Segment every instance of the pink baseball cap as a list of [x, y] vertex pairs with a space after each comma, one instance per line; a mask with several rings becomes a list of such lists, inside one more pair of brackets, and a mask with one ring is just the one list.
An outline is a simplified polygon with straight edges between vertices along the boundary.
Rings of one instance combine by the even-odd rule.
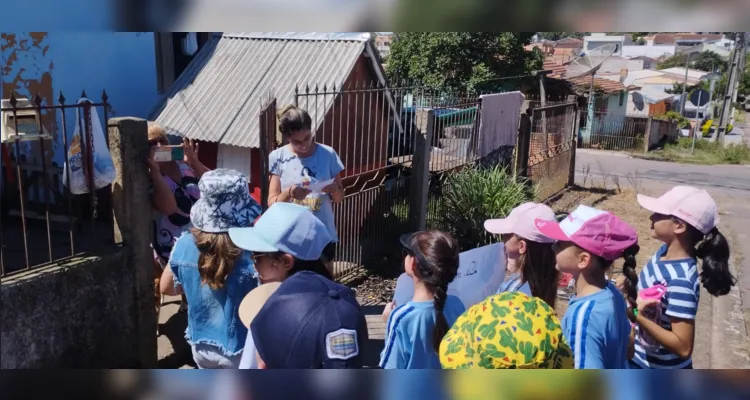
[[674, 216], [686, 222], [704, 234], [708, 234], [719, 222], [719, 217], [717, 204], [705, 190], [689, 186], [676, 186], [658, 198], [637, 194], [637, 200], [640, 205], [647, 210], [658, 214]]
[[600, 210], [580, 204], [576, 209], [572, 212], [560, 223], [538, 219], [535, 220], [536, 227], [544, 235], [554, 240], [561, 241], [569, 241], [581, 248], [591, 253], [611, 261], [621, 257], [624, 251], [638, 241], [637, 232], [632, 227], [610, 212]]
[[525, 239], [536, 242], [543, 243], [551, 243], [555, 241], [549, 238], [544, 235], [537, 229], [534, 221], [537, 219], [548, 221], [556, 221], [555, 214], [551, 208], [543, 204], [528, 202], [515, 207], [505, 219], [491, 219], [485, 221], [484, 226], [487, 231], [494, 234], [515, 234]]

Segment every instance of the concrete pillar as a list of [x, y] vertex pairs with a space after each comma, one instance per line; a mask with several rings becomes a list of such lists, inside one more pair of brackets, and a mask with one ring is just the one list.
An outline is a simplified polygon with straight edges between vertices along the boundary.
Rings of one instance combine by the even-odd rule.
[[112, 199], [115, 219], [114, 224], [115, 241], [122, 244], [126, 251], [126, 265], [134, 275], [136, 298], [133, 316], [138, 334], [138, 358], [140, 362], [140, 368], [155, 368], [157, 364], [157, 342], [156, 338], [157, 324], [154, 300], [154, 283], [153, 254], [150, 246], [152, 237], [151, 230], [151, 205], [148, 193], [150, 184], [147, 163], [146, 163], [149, 151], [147, 127], [147, 121], [139, 118], [126, 117], [108, 119], [109, 146], [117, 174], [112, 184]]

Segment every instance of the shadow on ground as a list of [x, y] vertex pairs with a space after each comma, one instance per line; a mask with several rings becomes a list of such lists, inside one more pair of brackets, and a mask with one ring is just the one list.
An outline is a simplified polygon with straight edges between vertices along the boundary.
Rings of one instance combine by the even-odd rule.
[[[187, 312], [176, 312], [168, 318], [166, 322], [159, 324], [159, 335], [167, 338], [170, 343], [172, 348], [172, 352], [158, 361], [158, 368], [165, 369], [174, 369], [189, 366], [195, 368], [195, 364], [192, 358], [192, 350], [185, 338], [185, 332], [187, 325]], [[165, 303], [162, 307], [179, 305], [179, 300], [175, 302]]]

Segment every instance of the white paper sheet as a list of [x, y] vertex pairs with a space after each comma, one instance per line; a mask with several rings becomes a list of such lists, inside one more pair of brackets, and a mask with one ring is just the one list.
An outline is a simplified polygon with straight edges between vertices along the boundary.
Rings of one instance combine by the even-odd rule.
[[307, 188], [313, 193], [323, 193], [322, 190], [327, 186], [333, 183], [334, 183], [334, 179], [324, 181], [311, 183]]
[[[467, 309], [473, 305], [479, 303], [487, 297], [496, 293], [500, 285], [504, 281], [506, 268], [505, 264], [504, 247], [502, 243], [496, 243], [460, 253], [459, 269], [456, 277], [453, 282], [449, 284], [447, 293], [459, 298]], [[411, 300], [414, 292], [413, 280], [404, 273], [398, 278], [393, 299], [397, 305], [401, 305]]]

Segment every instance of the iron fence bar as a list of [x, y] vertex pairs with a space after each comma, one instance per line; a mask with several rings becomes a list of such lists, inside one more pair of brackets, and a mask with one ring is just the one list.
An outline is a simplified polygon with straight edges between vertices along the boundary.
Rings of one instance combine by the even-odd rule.
[[[81, 107], [77, 104], [72, 104], [68, 105], [60, 104], [56, 105], [52, 104], [46, 105], [41, 108], [45, 109], [55, 109], [53, 110], [62, 109], [73, 109]], [[25, 107], [10, 107], [0, 108], [0, 111], [11, 112], [14, 110], [22, 111], [20, 110], [34, 110], [37, 108], [33, 106], [27, 106]], [[100, 107], [105, 105], [107, 103], [93, 103], [92, 101], [91, 106], [96, 107]]]
[[[371, 143], [377, 143], [377, 142], [373, 136], [373, 122], [374, 124], [372, 107], [373, 101], [373, 96], [374, 92], [370, 91], [368, 94], [368, 101], [366, 117], [367, 118], [367, 129], [363, 131], [364, 136], [363, 140], [363, 144], [365, 144], [368, 149], [365, 158], [364, 168], [368, 169], [375, 157], [372, 151], [376, 149], [372, 146], [367, 146], [368, 142]], [[374, 89], [374, 83], [372, 80], [370, 83], [370, 90]], [[363, 113], [363, 120], [366, 116]], [[369, 159], [372, 155], [373, 160]]]
[[[41, 152], [42, 170], [42, 178], [44, 183], [45, 217], [49, 260], [51, 263], [53, 259], [52, 250], [52, 245], [50, 229], [49, 189], [49, 185], [46, 166], [47, 165], [44, 142], [43, 138], [39, 136], [39, 143]], [[41, 108], [42, 100], [38, 93], [35, 97], [34, 102], [36, 104], [36, 108], [38, 119], [38, 128], [40, 133], [43, 133], [42, 117]]]
[[[64, 185], [63, 192], [67, 200], [68, 206], [69, 232], [69, 239], [71, 255], [75, 254], [74, 238], [73, 229], [72, 204], [70, 188], [70, 178], [71, 172], [69, 162], [65, 161], [64, 164], [64, 175], [66, 181]], [[67, 159], [68, 149], [67, 132], [66, 115], [65, 108], [60, 108], [62, 124], [63, 148], [64, 157]], [[61, 91], [57, 101], [63, 105], [66, 100]]]
[[[18, 183], [18, 190], [20, 203], [22, 224], [24, 248], [25, 260], [27, 270], [30, 269], [30, 265], [28, 251], [26, 216], [24, 203], [23, 182], [21, 170], [21, 166], [23, 159], [20, 144], [20, 140], [15, 140], [16, 154], [16, 168]], [[9, 100], [13, 109], [14, 131], [16, 136], [19, 136], [18, 129], [18, 123], [17, 114], [18, 108], [16, 108], [17, 100], [14, 94], [12, 92]]]

